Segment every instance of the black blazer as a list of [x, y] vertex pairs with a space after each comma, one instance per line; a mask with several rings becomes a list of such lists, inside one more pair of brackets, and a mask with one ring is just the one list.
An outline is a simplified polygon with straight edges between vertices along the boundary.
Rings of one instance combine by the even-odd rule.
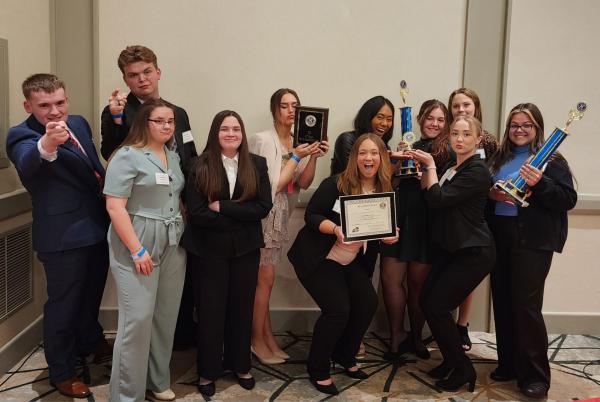
[[[258, 177], [258, 193], [255, 199], [243, 202], [232, 201], [229, 197], [229, 186], [224, 167], [220, 166], [224, 178], [222, 186], [223, 192], [228, 197], [220, 200], [220, 212], [211, 211], [208, 207], [209, 202], [205, 195], [199, 192], [195, 184], [196, 176], [193, 166], [187, 178], [186, 192], [187, 224], [180, 245], [191, 253], [200, 256], [206, 253], [213, 253], [226, 257], [240, 256], [257, 249], [264, 247], [264, 243], [261, 220], [267, 216], [272, 207], [271, 190], [265, 157], [250, 154]], [[237, 180], [233, 195], [234, 199], [240, 196], [242, 190]]]
[[109, 221], [101, 185], [94, 172], [104, 178], [105, 170], [101, 164], [92, 140], [92, 134], [89, 124], [82, 116], [69, 115], [66, 123], [75, 134], [86, 154], [81, 153], [76, 146], [68, 141], [58, 146], [57, 160], [50, 162], [42, 159], [37, 147], [37, 143], [45, 132], [45, 127], [31, 114], [28, 119], [8, 131], [7, 140], [7, 154], [15, 166], [22, 183], [31, 196], [33, 207], [32, 237], [34, 249], [39, 252], [54, 252], [68, 250], [105, 242]]
[[[101, 116], [101, 154], [105, 160], [108, 160], [112, 154], [120, 145], [125, 139], [128, 134], [137, 112], [140, 108], [141, 104], [137, 97], [130, 92], [128, 96], [124, 111], [123, 124], [119, 125], [114, 123], [108, 106], [105, 107]], [[182, 133], [191, 130], [188, 116], [185, 110], [182, 108], [170, 103], [175, 110], [175, 126], [174, 137], [176, 144], [176, 151], [180, 158], [182, 171], [186, 175], [193, 158], [197, 156], [196, 148], [193, 141], [184, 144]]]
[[[288, 253], [288, 257], [294, 268], [297, 275], [300, 279], [310, 276], [313, 272], [326, 257], [337, 239], [334, 234], [324, 234], [319, 231], [319, 226], [323, 220], [328, 219], [340, 225], [340, 214], [333, 211], [334, 204], [341, 194], [337, 188], [337, 175], [325, 179], [320, 185], [308, 203], [305, 213], [305, 225], [299, 232]], [[379, 251], [380, 241], [368, 241], [367, 252], [363, 255], [363, 248], [359, 250], [357, 257], [368, 272], [372, 274]]]
[[[567, 237], [568, 229], [567, 211], [575, 207], [577, 200], [577, 193], [574, 188], [572, 176], [566, 164], [559, 160], [551, 160], [538, 183], [530, 189], [532, 193], [528, 200], [529, 206], [525, 208], [518, 207], [517, 225], [521, 247], [536, 249], [561, 252]], [[488, 218], [493, 219], [496, 201], [489, 199], [487, 213]]]
[[478, 246], [493, 246], [493, 239], [484, 217], [484, 213], [491, 183], [491, 177], [487, 166], [477, 154], [463, 162], [457, 169], [456, 173], [452, 179], [445, 182], [443, 187], [436, 183], [425, 191], [425, 198], [428, 204], [433, 211], [433, 223], [432, 238], [433, 242], [445, 250], [451, 252], [464, 248]]

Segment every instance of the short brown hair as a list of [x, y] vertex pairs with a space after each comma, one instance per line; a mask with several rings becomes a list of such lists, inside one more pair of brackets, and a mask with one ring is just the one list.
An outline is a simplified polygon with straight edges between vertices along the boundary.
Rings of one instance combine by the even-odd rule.
[[57, 77], [56, 75], [44, 73], [40, 73], [29, 76], [22, 84], [22, 92], [26, 99], [30, 99], [31, 92], [45, 91], [44, 92], [49, 94], [54, 92], [61, 88], [66, 89], [64, 82]]
[[158, 68], [157, 63], [157, 58], [155, 53], [150, 49], [144, 46], [140, 45], [130, 45], [125, 48], [120, 54], [118, 60], [118, 66], [122, 73], [124, 73], [124, 69], [126, 65], [137, 62], [141, 62], [152, 63], [156, 69]]

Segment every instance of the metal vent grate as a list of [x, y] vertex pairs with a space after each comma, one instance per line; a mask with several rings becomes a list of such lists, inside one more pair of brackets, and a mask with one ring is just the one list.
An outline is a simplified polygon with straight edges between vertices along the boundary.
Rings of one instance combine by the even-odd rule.
[[0, 320], [4, 319], [25, 305], [32, 301], [33, 296], [32, 281], [32, 271], [33, 255], [31, 235], [31, 225], [6, 234], [0, 238]]

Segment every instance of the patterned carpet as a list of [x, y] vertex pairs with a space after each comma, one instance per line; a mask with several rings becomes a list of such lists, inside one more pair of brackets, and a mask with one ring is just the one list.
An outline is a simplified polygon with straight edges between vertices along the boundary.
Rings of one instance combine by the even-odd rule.
[[[305, 369], [307, 352], [311, 339], [310, 334], [278, 333], [279, 342], [292, 357], [283, 365], [264, 366], [254, 359], [252, 372], [258, 382], [254, 390], [246, 391], [238, 385], [233, 375], [225, 374], [217, 382], [217, 394], [211, 398], [205, 398], [197, 392], [195, 385], [194, 349], [184, 352], [174, 352], [172, 361], [173, 387], [179, 401], [322, 401], [379, 401], [383, 402], [402, 401], [518, 401], [529, 400], [517, 391], [515, 382], [499, 383], [489, 379], [489, 374], [496, 366], [495, 338], [493, 334], [475, 332], [471, 333], [474, 344], [469, 354], [475, 365], [478, 377], [474, 394], [467, 391], [465, 387], [455, 392], [444, 392], [436, 388], [432, 380], [423, 373], [438, 364], [441, 358], [434, 342], [428, 345], [432, 353], [432, 359], [420, 360], [410, 353], [393, 365], [381, 358], [386, 348], [386, 339], [375, 333], [368, 333], [365, 339], [367, 355], [360, 365], [370, 376], [365, 380], [354, 380], [345, 376], [340, 368], [336, 368], [332, 376], [341, 394], [334, 398], [317, 392], [308, 381]], [[583, 400], [600, 397], [600, 336], [584, 335], [551, 335], [549, 355], [552, 369], [552, 382], [548, 400], [553, 401]], [[0, 379], [0, 401], [70, 401], [49, 386], [47, 368], [43, 353], [44, 346], [40, 345]], [[106, 401], [111, 361], [105, 361], [98, 364], [83, 364], [80, 368], [82, 377], [91, 384], [94, 395], [87, 401]]]

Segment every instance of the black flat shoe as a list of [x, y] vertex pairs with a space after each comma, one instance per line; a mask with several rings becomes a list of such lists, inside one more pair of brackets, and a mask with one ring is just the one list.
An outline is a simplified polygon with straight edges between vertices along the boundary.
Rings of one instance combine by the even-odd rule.
[[525, 395], [531, 398], [539, 399], [543, 399], [547, 396], [549, 387], [547, 384], [540, 382], [534, 382], [521, 389], [521, 392]]
[[429, 377], [440, 380], [446, 378], [449, 374], [453, 370], [444, 363], [446, 362], [442, 362], [441, 364], [434, 368], [426, 372]]
[[499, 367], [498, 366], [495, 370], [490, 373], [489, 377], [493, 380], [497, 382], [505, 382], [514, 380], [517, 377], [512, 372], [505, 370], [504, 370]]
[[328, 385], [324, 385], [320, 384], [315, 380], [311, 378], [312, 379], [309, 379], [310, 382], [319, 392], [331, 395], [336, 395], [340, 394], [337, 388], [333, 382], [332, 383]]
[[250, 390], [254, 388], [256, 383], [254, 378], [252, 377], [248, 378], [244, 378], [240, 377], [236, 374], [236, 377], [238, 381], [238, 384], [243, 388], [247, 390]]
[[476, 379], [476, 372], [472, 366], [467, 366], [465, 367], [461, 367], [454, 369], [447, 379], [444, 379], [436, 381], [435, 384], [438, 388], [448, 391], [456, 391], [461, 387], [466, 384], [469, 392], [474, 392]]
[[214, 380], [213, 382], [206, 384], [202, 384], [198, 383], [197, 386], [198, 391], [203, 395], [207, 396], [209, 397], [214, 395], [216, 391], [216, 388]]
[[369, 376], [366, 372], [360, 369], [358, 369], [354, 371], [350, 371], [349, 369], [345, 369], [344, 373], [349, 377], [354, 379], [358, 379], [363, 380], [368, 378]]
[[472, 343], [469, 336], [468, 329], [468, 322], [466, 326], [459, 325], [457, 322], [456, 326], [458, 330], [462, 344], [463, 350], [468, 351], [470, 351], [472, 347]]

